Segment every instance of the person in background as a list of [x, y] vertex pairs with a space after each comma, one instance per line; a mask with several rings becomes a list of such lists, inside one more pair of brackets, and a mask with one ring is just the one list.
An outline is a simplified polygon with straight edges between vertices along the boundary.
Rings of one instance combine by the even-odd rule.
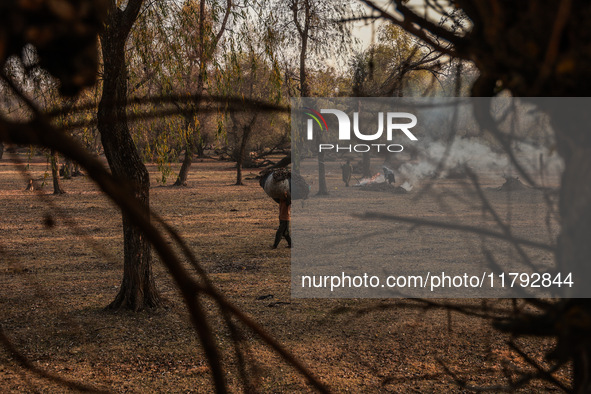
[[349, 159], [348, 159], [346, 163], [346, 164], [341, 165], [342, 173], [342, 179], [345, 184], [346, 187], [348, 187], [350, 182], [353, 169]]
[[282, 237], [286, 239], [288, 244], [288, 248], [291, 248], [291, 239], [289, 231], [290, 222], [291, 214], [291, 201], [288, 197], [288, 193], [286, 191], [282, 197], [279, 202], [279, 218], [280, 224], [275, 237], [275, 241], [272, 247], [274, 249], [276, 249], [280, 242]]
[[389, 184], [391, 184], [395, 182], [395, 177], [393, 171], [388, 168], [384, 166], [383, 168], [385, 180], [388, 181]]

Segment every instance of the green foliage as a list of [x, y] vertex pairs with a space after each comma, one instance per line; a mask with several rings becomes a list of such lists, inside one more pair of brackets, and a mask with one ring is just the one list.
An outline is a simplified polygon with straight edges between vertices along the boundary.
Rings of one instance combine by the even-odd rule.
[[171, 161], [171, 157], [179, 157], [174, 150], [170, 148], [168, 131], [167, 133], [166, 131], [159, 134], [155, 141], [154, 146], [154, 153], [156, 157], [156, 161], [157, 167], [160, 172], [161, 176], [158, 180], [160, 183], [165, 184], [168, 178], [172, 174]]
[[[191, 156], [195, 153], [202, 155], [208, 145], [212, 143], [223, 128], [217, 126], [216, 116], [201, 110], [209, 110], [210, 103], [197, 103], [184, 100], [184, 96], [210, 93], [218, 83], [220, 76], [219, 68], [225, 67], [220, 53], [229, 28], [234, 27], [245, 14], [240, 9], [247, 1], [232, 2], [232, 8], [228, 10], [226, 0], [190, 0], [182, 2], [155, 2], [143, 12], [131, 39], [132, 49], [130, 56], [130, 91], [133, 95], [149, 97], [155, 94], [174, 95], [180, 98], [171, 104], [180, 115], [164, 119], [155, 119], [150, 122], [139, 122], [134, 125], [134, 139], [144, 152], [144, 159], [155, 160], [162, 175], [160, 181], [164, 183], [170, 174], [172, 162], [177, 161], [184, 150]], [[159, 110], [160, 106], [153, 106], [142, 110]]]
[[380, 27], [378, 33], [378, 41], [362, 52], [355, 54], [350, 61], [352, 92], [353, 96], [390, 96], [423, 95], [431, 84], [432, 77], [438, 77], [442, 68], [440, 53], [435, 52], [399, 27], [391, 24], [385, 24]]

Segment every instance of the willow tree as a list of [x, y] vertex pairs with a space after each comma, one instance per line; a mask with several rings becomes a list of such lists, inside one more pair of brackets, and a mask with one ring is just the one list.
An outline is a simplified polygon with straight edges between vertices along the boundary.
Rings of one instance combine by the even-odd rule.
[[[243, 53], [231, 49], [226, 56], [225, 66], [221, 71], [214, 91], [220, 96], [230, 98], [239, 97], [244, 106], [250, 101], [265, 101], [275, 104], [279, 104], [284, 96], [282, 89], [282, 76], [277, 64], [267, 57], [265, 47], [257, 45], [255, 35], [246, 30], [243, 35], [247, 40], [245, 43], [247, 47]], [[276, 130], [280, 128], [277, 114], [261, 112], [256, 111], [229, 111], [231, 126], [229, 134], [232, 140], [231, 155], [236, 162], [237, 175], [235, 185], [243, 185], [242, 168], [248, 155], [247, 149], [250, 145], [253, 138], [258, 137], [259, 142], [264, 141], [265, 145], [274, 145], [269, 143], [270, 140], [276, 140]]]
[[[271, 11], [267, 18], [267, 26], [282, 43], [282, 49], [289, 48], [294, 50], [297, 54], [297, 59], [286, 59], [284, 60], [297, 62], [299, 74], [299, 97], [308, 97], [312, 95], [309, 83], [309, 73], [310, 63], [320, 57], [323, 61], [328, 57], [340, 60], [350, 52], [350, 45], [353, 41], [348, 24], [340, 23], [340, 20], [356, 17], [356, 8], [351, 0], [337, 0], [328, 2], [320, 0], [298, 0], [280, 1], [276, 0], [269, 8]], [[324, 152], [319, 151], [318, 156], [318, 162], [319, 186], [318, 195], [328, 195], [325, 175]], [[293, 40], [294, 35], [298, 40]], [[292, 51], [283, 51], [287, 53]]]
[[[389, 24], [379, 26], [377, 33], [378, 40], [365, 50], [355, 55], [351, 62], [352, 96], [357, 97], [402, 97], [408, 95], [424, 95], [431, 90], [436, 80], [443, 75], [444, 69], [442, 59], [444, 54], [425, 44], [397, 26]], [[362, 157], [362, 177], [367, 178], [372, 176], [370, 152], [363, 152]], [[412, 155], [416, 156], [417, 152], [411, 145], [408, 149]]]
[[[192, 94], [200, 97], [205, 93], [208, 74], [208, 66], [213, 62], [215, 53], [219, 43], [227, 28], [231, 15], [237, 15], [235, 7], [235, 1], [227, 0], [220, 5], [215, 2], [206, 5], [206, 0], [193, 1], [185, 2], [179, 13], [177, 21], [177, 50], [175, 50], [177, 75], [177, 90], [183, 94]], [[185, 102], [176, 104], [183, 109], [186, 131], [183, 162], [174, 186], [186, 186], [188, 175], [194, 152], [194, 141], [199, 131], [200, 123], [194, 121], [198, 111], [195, 104]], [[215, 26], [214, 22], [218, 20], [222, 21]], [[196, 130], [194, 124], [198, 125]]]
[[[198, 99], [207, 93], [210, 83], [210, 74], [217, 69], [216, 52], [225, 33], [242, 11], [237, 5], [238, 0], [189, 0], [181, 2], [155, 2], [138, 20], [138, 28], [132, 32], [133, 65], [131, 75], [137, 81], [135, 88], [143, 87], [147, 96], [158, 95], [167, 95], [178, 98], [172, 102], [178, 110], [181, 125], [175, 128], [178, 132], [174, 139], [180, 141], [177, 153], [170, 159], [174, 159], [184, 150], [184, 158], [174, 186], [185, 186], [195, 152], [203, 152], [204, 134], [202, 124], [206, 122], [201, 110], [207, 104], [206, 99]], [[197, 100], [185, 100], [187, 96], [197, 97]]]
[[[145, 214], [149, 215], [149, 191], [150, 185], [149, 174], [136, 148], [129, 129], [127, 119], [127, 84], [126, 41], [142, 6], [143, 0], [129, 0], [125, 8], [120, 9], [116, 0], [110, 0], [108, 13], [103, 30], [100, 34], [103, 64], [102, 96], [98, 107], [97, 122], [105, 154], [112, 172], [121, 181], [122, 187], [129, 187], [133, 194], [144, 207]], [[123, 212], [124, 260], [124, 270], [122, 283], [118, 294], [109, 307], [113, 309], [125, 309], [138, 310], [158, 306], [161, 300], [155, 286], [151, 264], [151, 246], [139, 227], [133, 225], [127, 215]]]

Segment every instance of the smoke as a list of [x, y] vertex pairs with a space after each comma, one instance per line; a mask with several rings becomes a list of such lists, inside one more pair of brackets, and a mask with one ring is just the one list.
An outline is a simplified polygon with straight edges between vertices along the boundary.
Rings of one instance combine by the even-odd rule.
[[407, 181], [406, 181], [400, 186], [403, 188], [407, 191], [411, 191], [413, 188], [413, 186]]

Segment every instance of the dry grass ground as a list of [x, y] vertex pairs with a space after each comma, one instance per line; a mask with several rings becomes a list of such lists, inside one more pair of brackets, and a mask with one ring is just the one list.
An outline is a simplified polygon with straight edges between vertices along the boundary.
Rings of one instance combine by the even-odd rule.
[[[492, 272], [490, 261], [494, 261], [507, 272], [519, 273], [532, 271], [511, 243], [479, 234], [454, 231], [446, 228], [408, 224], [400, 220], [376, 220], [378, 216], [388, 215], [440, 223], [458, 224], [498, 234], [501, 230], [491, 210], [503, 221], [507, 222], [513, 236], [550, 245], [554, 243], [559, 231], [558, 221], [548, 206], [556, 212], [555, 203], [547, 204], [557, 199], [556, 188], [549, 188], [545, 194], [541, 189], [529, 188], [515, 178], [514, 183], [521, 186], [522, 190], [508, 192], [498, 187], [505, 182], [498, 172], [488, 170], [477, 175], [480, 193], [467, 176], [462, 179], [422, 179], [408, 193], [402, 187], [390, 185], [382, 179], [360, 187], [347, 187], [339, 180], [340, 170], [337, 163], [331, 162], [326, 164], [329, 175], [329, 196], [313, 198], [302, 205], [293, 203], [292, 233], [296, 247], [292, 252], [292, 294], [297, 296], [334, 297], [359, 297], [363, 294], [376, 298], [390, 298], [394, 292], [399, 296], [414, 297], [517, 297], [521, 295], [516, 287], [501, 288], [499, 279], [491, 290], [489, 279], [485, 288], [476, 287], [440, 288], [433, 292], [430, 287], [385, 287], [386, 277], [426, 276], [428, 271], [439, 278], [442, 271], [448, 276], [467, 274], [479, 278]], [[314, 275], [317, 286], [321, 275], [334, 275], [340, 277], [342, 272], [347, 275], [374, 275], [382, 282], [374, 287], [344, 287], [333, 289], [322, 287], [302, 288], [302, 277]], [[536, 268], [543, 272], [553, 265], [554, 257], [551, 251], [522, 246], [529, 259], [535, 263]], [[302, 163], [302, 175], [313, 180], [317, 173], [316, 162], [310, 159]], [[360, 220], [357, 216], [367, 212], [375, 212], [373, 220]], [[381, 168], [381, 160], [373, 159], [372, 168]], [[541, 292], [546, 289], [540, 286], [538, 296], [551, 296]], [[492, 209], [484, 209], [483, 198]], [[398, 184], [406, 183], [401, 175]]]
[[[276, 204], [264, 195], [256, 180], [246, 180], [246, 186], [234, 186], [235, 171], [231, 163], [207, 160], [195, 163], [186, 188], [163, 187], [154, 182], [151, 192], [152, 207], [180, 232], [223, 293], [283, 343], [336, 392], [461, 392], [438, 359], [473, 386], [503, 383], [503, 370], [514, 371], [526, 367], [524, 361], [504, 344], [508, 337], [493, 330], [488, 321], [435, 309], [426, 310], [409, 305], [407, 300], [321, 299], [290, 299], [290, 250], [270, 248], [277, 224]], [[154, 269], [159, 290], [167, 300], [167, 307], [142, 313], [108, 312], [103, 308], [115, 297], [122, 274], [122, 226], [118, 210], [83, 176], [62, 182], [67, 194], [53, 197], [50, 184], [43, 189], [40, 197], [24, 190], [26, 182], [6, 157], [0, 163], [0, 323], [5, 333], [35, 365], [64, 377], [116, 392], [211, 392], [208, 368], [180, 297], [163, 267], [157, 262]], [[306, 382], [248, 331], [243, 336], [255, 366], [261, 392], [310, 392]], [[63, 388], [23, 370], [5, 350], [0, 349], [0, 392], [64, 392]], [[541, 361], [553, 342], [535, 338], [519, 341], [532, 357]], [[228, 377], [233, 392], [240, 390], [232, 359], [227, 359]], [[44, 176], [45, 162], [32, 162], [30, 170], [35, 179]], [[525, 392], [551, 391], [552, 386], [537, 382], [525, 388]], [[216, 335], [225, 351], [232, 346], [225, 331]], [[340, 174], [334, 171], [329, 174], [330, 187], [339, 187]], [[510, 305], [509, 301], [488, 301], [492, 305]], [[56, 224], [52, 228], [45, 225], [49, 215]], [[150, 165], [152, 179], [156, 179], [156, 168]], [[558, 378], [567, 380], [567, 371], [562, 371]], [[475, 306], [483, 301], [471, 300]]]

